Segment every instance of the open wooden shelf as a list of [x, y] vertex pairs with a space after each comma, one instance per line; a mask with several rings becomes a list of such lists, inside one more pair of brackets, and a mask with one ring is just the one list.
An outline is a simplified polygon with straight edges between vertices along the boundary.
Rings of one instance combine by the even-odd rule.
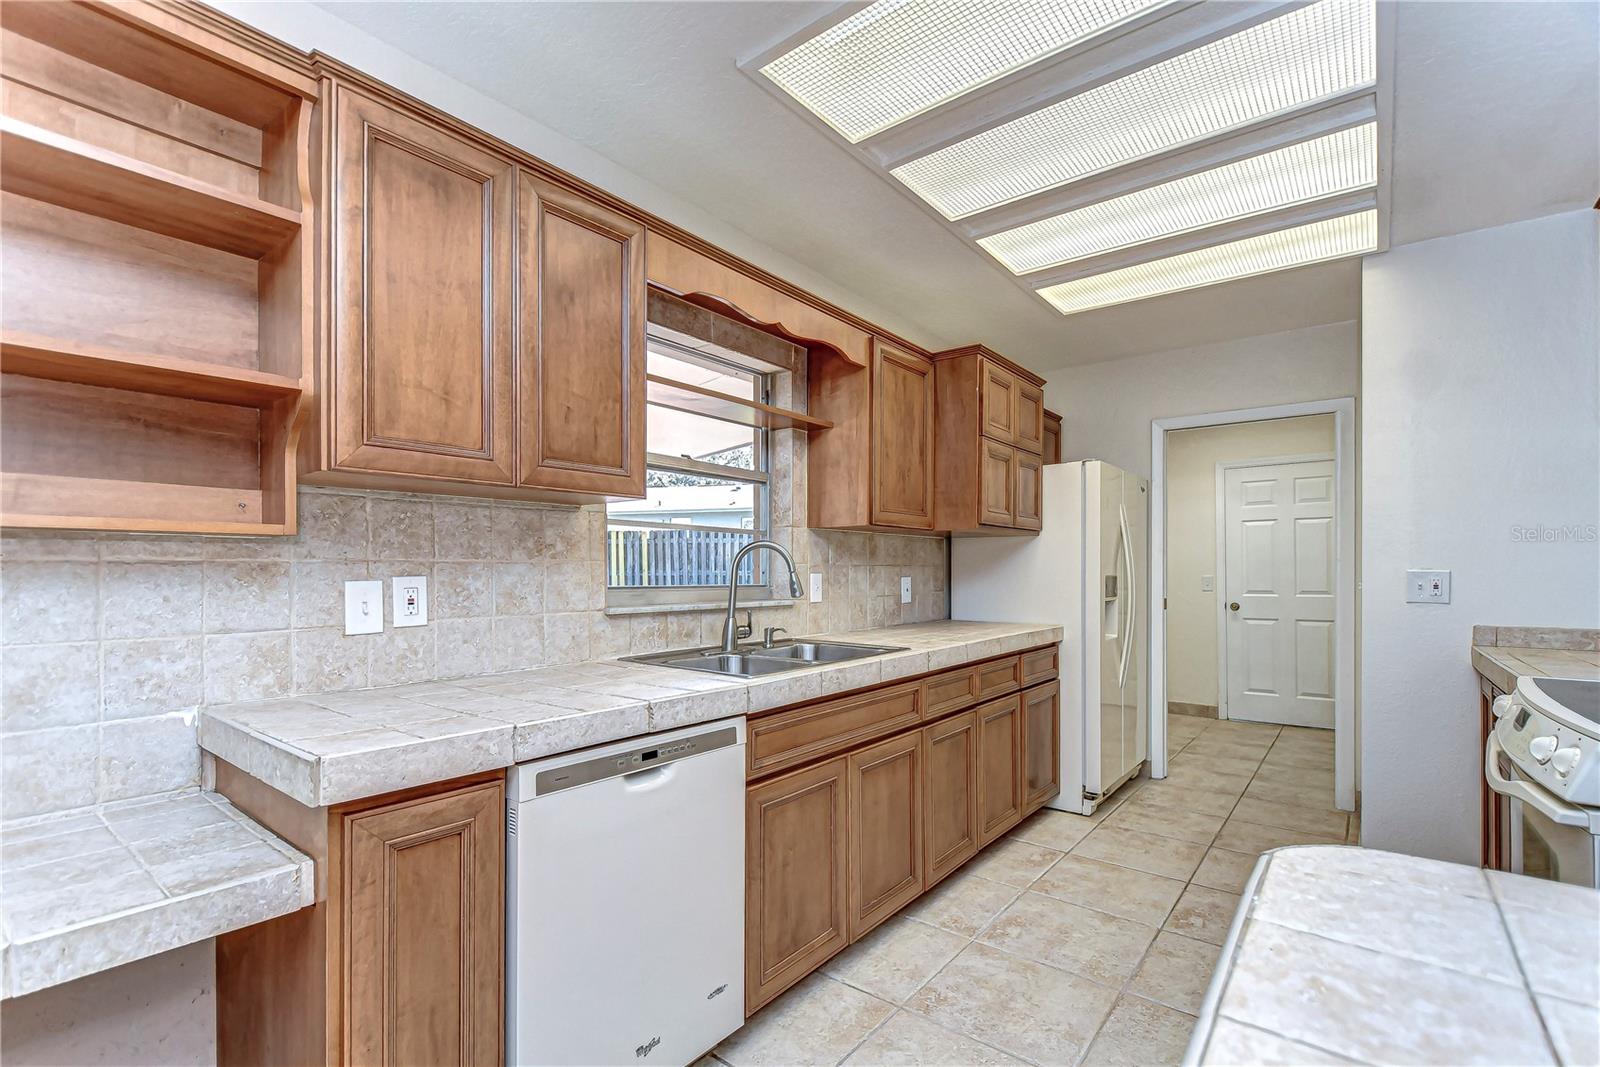
[[258, 489], [163, 483], [6, 471], [0, 473], [0, 509], [6, 514], [5, 526], [16, 528], [109, 530], [156, 533], [225, 534], [263, 536], [290, 532], [283, 523], [263, 521], [263, 492]]
[[741, 425], [771, 429], [797, 429], [807, 431], [829, 429], [834, 425], [831, 421], [812, 417], [805, 413], [776, 407], [652, 374], [647, 376], [647, 401], [656, 405]]
[[243, 195], [5, 116], [0, 116], [0, 188], [12, 193], [246, 257], [259, 258], [280, 248], [300, 231], [302, 213], [260, 199]]
[[301, 387], [297, 380], [256, 370], [151, 354], [124, 352], [12, 331], [0, 331], [0, 372], [248, 407], [265, 408], [300, 395]]

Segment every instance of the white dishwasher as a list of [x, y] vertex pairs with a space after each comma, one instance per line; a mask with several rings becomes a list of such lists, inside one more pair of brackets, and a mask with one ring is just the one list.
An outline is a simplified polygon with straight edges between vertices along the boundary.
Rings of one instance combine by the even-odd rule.
[[739, 717], [513, 767], [508, 805], [507, 1063], [519, 1065], [689, 1064], [742, 1024], [744, 996], [744, 836], [745, 720]]

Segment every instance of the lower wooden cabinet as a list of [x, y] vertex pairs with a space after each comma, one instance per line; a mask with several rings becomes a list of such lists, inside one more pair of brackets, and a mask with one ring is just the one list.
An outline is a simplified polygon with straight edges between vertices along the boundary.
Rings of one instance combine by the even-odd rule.
[[1023, 794], [1022, 815], [1026, 816], [1036, 811], [1060, 791], [1060, 682], [1052, 681], [1047, 683], [1022, 693], [1023, 756]]
[[849, 758], [848, 808], [849, 812], [849, 934], [854, 942], [916, 897], [923, 891], [923, 804], [924, 754], [920, 730], [854, 752]]
[[1022, 815], [1023, 789], [1023, 730], [1021, 697], [1015, 694], [980, 706], [976, 711], [978, 740], [979, 848], [984, 847], [1020, 822]]
[[969, 711], [924, 728], [921, 732], [925, 754], [926, 770], [924, 794], [925, 886], [930, 888], [977, 853], [978, 845], [977, 718]]
[[847, 794], [851, 760], [842, 757], [750, 787], [746, 797], [746, 1013], [755, 1011], [849, 943], [847, 886], [848, 840]]

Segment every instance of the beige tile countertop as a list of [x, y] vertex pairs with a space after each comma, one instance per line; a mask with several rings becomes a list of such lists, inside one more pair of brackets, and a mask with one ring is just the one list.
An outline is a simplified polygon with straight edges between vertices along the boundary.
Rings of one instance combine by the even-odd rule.
[[1518, 677], [1525, 676], [1600, 679], [1600, 630], [1474, 626], [1471, 660], [1474, 669], [1504, 693], [1512, 690]]
[[201, 714], [200, 747], [309, 807], [328, 806], [620, 739], [769, 709], [1062, 640], [1059, 626], [945, 621], [818, 636], [851, 643], [902, 646], [907, 651], [750, 679], [740, 679], [610, 659], [458, 680], [208, 708]]
[[314, 902], [312, 860], [287, 846], [216, 794], [193, 791], [7, 825], [0, 851], [0, 878], [5, 885], [0, 907], [0, 998], [21, 995], [290, 913]]
[[1185, 1064], [1347, 1063], [1482, 1064], [1595, 1064], [1600, 1057], [1600, 892], [1467, 866], [1348, 846], [1298, 846], [1265, 853], [1256, 865], [1224, 947], [1185, 1058]]

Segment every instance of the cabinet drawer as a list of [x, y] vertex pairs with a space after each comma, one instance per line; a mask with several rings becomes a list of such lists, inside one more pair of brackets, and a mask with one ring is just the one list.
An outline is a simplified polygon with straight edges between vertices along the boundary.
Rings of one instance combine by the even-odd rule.
[[922, 684], [912, 683], [811, 705], [752, 722], [749, 727], [748, 768], [752, 777], [840, 751], [918, 723], [921, 719]]
[[1019, 688], [1020, 657], [1013, 656], [979, 665], [976, 669], [978, 690], [977, 697], [981, 700], [986, 700]]
[[1051, 646], [1025, 653], [1020, 658], [1020, 684], [1025, 687], [1057, 676], [1059, 668], [1059, 646]]
[[927, 679], [922, 684], [922, 699], [923, 715], [925, 719], [933, 719], [945, 713], [976, 703], [979, 698], [978, 668], [963, 668]]

